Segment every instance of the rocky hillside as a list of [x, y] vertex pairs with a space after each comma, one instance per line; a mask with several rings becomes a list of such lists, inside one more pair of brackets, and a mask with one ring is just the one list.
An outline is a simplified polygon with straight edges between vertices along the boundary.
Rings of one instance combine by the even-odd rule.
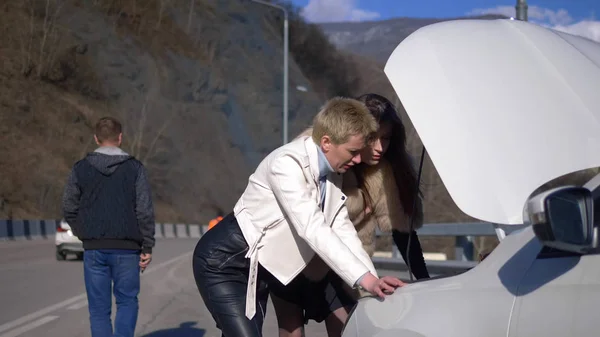
[[[57, 218], [61, 216], [60, 199], [67, 175], [74, 162], [93, 149], [92, 126], [101, 115], [118, 116], [125, 124], [124, 149], [142, 160], [148, 167], [155, 200], [158, 221], [206, 222], [220, 209], [229, 210], [245, 186], [248, 176], [265, 154], [281, 144], [282, 80], [282, 43], [281, 24], [278, 15], [259, 5], [235, 0], [8, 0], [0, 3], [0, 131], [3, 140], [0, 146], [0, 218]], [[350, 95], [344, 88], [351, 87], [344, 62], [320, 31], [295, 19], [292, 25], [294, 40], [290, 62], [290, 138], [306, 126], [325, 98], [338, 94]], [[326, 45], [317, 53], [303, 48], [303, 44], [313, 39], [316, 33]], [[322, 78], [315, 64], [335, 74]], [[307, 87], [307, 92], [293, 90], [299, 85]]]
[[[3, 141], [0, 147], [0, 218], [57, 218], [61, 216], [60, 200], [66, 177], [73, 163], [95, 147], [92, 137], [92, 125], [102, 115], [118, 116], [125, 124], [124, 149], [144, 161], [148, 168], [154, 194], [158, 221], [207, 222], [220, 209], [228, 211], [244, 188], [249, 174], [268, 152], [281, 144], [282, 78], [282, 22], [280, 13], [258, 4], [234, 0], [7, 0], [0, 4], [0, 124]], [[303, 22], [297, 8], [289, 7], [291, 13], [290, 34], [290, 138], [306, 126], [324, 100], [335, 95], [353, 96], [372, 91], [396, 99], [378, 60], [367, 53], [359, 55], [339, 38], [332, 40], [347, 49], [337, 50], [318, 26]], [[423, 180], [428, 222], [468, 220], [454, 205], [430, 162], [426, 159]], [[399, 109], [408, 126], [411, 147], [418, 160], [420, 143], [405, 114]], [[357, 35], [369, 23], [344, 25]], [[387, 39], [403, 37], [404, 32], [380, 35]], [[308, 87], [308, 92], [294, 90], [298, 86]], [[324, 28], [331, 36], [332, 26]], [[372, 50], [385, 50], [372, 44]], [[421, 26], [430, 21], [418, 21]]]

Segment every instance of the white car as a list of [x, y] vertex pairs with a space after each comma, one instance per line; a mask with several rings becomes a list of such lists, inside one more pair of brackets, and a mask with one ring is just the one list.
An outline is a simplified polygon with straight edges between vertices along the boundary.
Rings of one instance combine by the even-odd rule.
[[58, 261], [62, 261], [66, 260], [67, 254], [74, 254], [76, 258], [81, 260], [83, 257], [83, 253], [84, 251], [82, 242], [74, 235], [70, 227], [67, 222], [63, 218], [60, 222], [56, 230], [55, 240], [56, 252], [56, 258]]
[[600, 167], [600, 44], [587, 39], [559, 32], [526, 22], [509, 20], [458, 20], [434, 24], [421, 28], [399, 44], [386, 63], [385, 71], [451, 196], [461, 210], [472, 217], [495, 224], [529, 226], [504, 238], [492, 253], [473, 269], [459, 275], [407, 284], [382, 300], [372, 297], [359, 300], [344, 327], [343, 337], [564, 337], [599, 336], [597, 307], [600, 302], [600, 249], [598, 245], [600, 175], [581, 186], [562, 186], [544, 191], [541, 186], [567, 174]]

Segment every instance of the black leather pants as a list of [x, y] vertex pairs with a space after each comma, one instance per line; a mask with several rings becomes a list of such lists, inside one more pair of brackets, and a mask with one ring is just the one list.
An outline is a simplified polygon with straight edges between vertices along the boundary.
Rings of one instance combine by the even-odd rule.
[[263, 324], [266, 312], [268, 297], [268, 281], [273, 278], [268, 272], [259, 266], [259, 271], [257, 279], [256, 306], [256, 314], [250, 321], [245, 315], [245, 307], [249, 272], [250, 260], [244, 257], [248, 250], [248, 246], [242, 234], [236, 219], [233, 215], [229, 213], [223, 220], [202, 236], [195, 248], [193, 259], [193, 267], [194, 277], [201, 296], [207, 308], [216, 322], [224, 337], [261, 337]]

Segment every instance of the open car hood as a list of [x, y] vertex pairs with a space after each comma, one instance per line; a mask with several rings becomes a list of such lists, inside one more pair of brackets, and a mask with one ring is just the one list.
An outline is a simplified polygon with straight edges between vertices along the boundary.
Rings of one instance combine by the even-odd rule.
[[438, 23], [421, 28], [401, 42], [391, 55], [385, 67], [385, 72], [408, 114], [452, 198], [460, 209], [468, 215], [488, 222], [504, 224], [523, 224], [523, 208], [528, 197], [539, 186], [562, 175], [600, 165], [600, 44], [587, 39], [548, 29], [527, 22], [508, 20], [457, 20]]

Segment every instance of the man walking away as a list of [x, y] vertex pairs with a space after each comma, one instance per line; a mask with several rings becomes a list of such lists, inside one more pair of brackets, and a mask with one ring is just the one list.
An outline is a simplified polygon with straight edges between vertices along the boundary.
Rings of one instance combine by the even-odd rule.
[[[64, 217], [77, 237], [83, 242], [84, 254], [84, 277], [88, 301], [92, 337], [133, 337], [138, 315], [138, 296], [140, 289], [140, 271], [143, 272], [151, 261], [152, 249], [155, 243], [154, 234], [155, 224], [151, 192], [144, 166], [132, 156], [120, 149], [122, 138], [122, 126], [115, 118], [105, 117], [96, 122], [94, 138], [99, 147], [74, 165], [67, 182], [63, 197], [63, 209]], [[111, 309], [112, 299], [111, 290], [114, 286], [117, 309], [114, 327], [114, 336], [111, 318]]]

